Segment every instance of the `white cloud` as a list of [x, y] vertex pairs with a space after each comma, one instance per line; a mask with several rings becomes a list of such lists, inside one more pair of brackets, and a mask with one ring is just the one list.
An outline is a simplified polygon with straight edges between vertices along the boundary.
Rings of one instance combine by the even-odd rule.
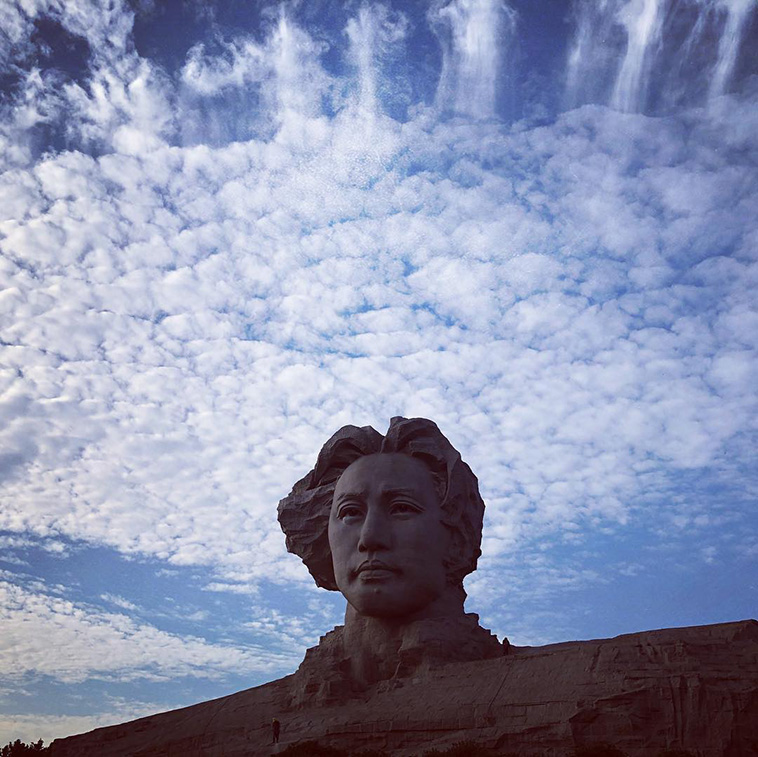
[[105, 593], [100, 596], [101, 599], [110, 604], [120, 608], [131, 612], [139, 610], [138, 606], [122, 597], [109, 593]]
[[11, 46], [27, 45], [31, 46], [30, 39], [33, 22], [40, 17], [48, 18], [60, 24], [69, 34], [86, 39], [97, 57], [118, 56], [126, 47], [132, 31], [133, 15], [124, 4], [118, 0], [105, 7], [100, 3], [84, 0], [74, 3], [62, 2], [58, 0], [23, 0], [23, 2], [7, 2], [0, 9], [0, 19], [4, 35], [0, 38], [0, 55], [7, 56], [12, 53]]
[[333, 82], [318, 62], [318, 56], [325, 51], [325, 46], [312, 38], [296, 25], [281, 5], [278, 20], [272, 24], [265, 42], [260, 43], [250, 37], [238, 37], [229, 41], [217, 40], [214, 46], [218, 51], [209, 52], [204, 43], [198, 43], [190, 49], [180, 75], [182, 85], [178, 99], [180, 133], [185, 143], [192, 144], [198, 141], [225, 142], [236, 139], [246, 139], [254, 134], [278, 132], [280, 142], [299, 143], [323, 130], [323, 122], [319, 118], [322, 101], [336, 99], [338, 95], [332, 91]]
[[263, 48], [252, 40], [243, 39], [226, 44], [223, 55], [207, 56], [203, 43], [198, 43], [189, 52], [181, 75], [184, 83], [199, 94], [206, 96], [216, 94], [227, 87], [242, 87], [251, 82], [259, 82], [268, 72], [269, 65]]
[[[138, 120], [144, 133], [131, 133], [132, 147], [155, 144], [155, 135], [145, 133], [149, 116], [157, 117], [160, 92], [154, 85], [147, 94], [144, 84], [149, 65], [140, 65], [129, 51], [134, 14], [119, 0], [104, 7], [101, 3], [84, 0], [80, 2], [61, 2], [57, 0], [29, 0], [23, 3], [7, 2], [0, 9], [0, 57], [4, 70], [14, 70], [17, 60], [24, 60], [24, 54], [34, 54], [34, 23], [43, 19], [58, 27], [56, 33], [85, 43], [86, 54], [96, 72], [85, 86], [68, 81], [54, 68], [44, 71], [33, 67], [25, 73], [21, 87], [13, 102], [4, 108], [5, 117], [0, 125], [1, 169], [30, 165], [39, 151], [32, 130], [40, 124], [65, 122], [70, 137], [81, 138], [86, 142], [110, 143], [110, 139], [117, 138], [122, 148], [130, 143], [129, 126], [120, 134], [114, 133], [117, 113], [126, 111], [126, 117]], [[139, 74], [127, 73], [128, 68], [141, 70]], [[111, 126], [110, 133], [103, 133], [107, 123]], [[72, 106], [79, 117], [71, 117]]]
[[92, 678], [120, 681], [143, 679], [161, 681], [187, 676], [213, 679], [231, 673], [264, 674], [292, 666], [299, 657], [291, 652], [276, 652], [258, 647], [239, 648], [226, 644], [212, 644], [200, 638], [167, 633], [153, 626], [131, 620], [127, 615], [104, 612], [93, 607], [74, 603], [57, 596], [25, 589], [3, 581], [0, 585], [2, 600], [2, 634], [3, 664], [1, 674], [6, 681], [18, 680], [27, 675], [47, 676], [66, 683], [76, 683]]

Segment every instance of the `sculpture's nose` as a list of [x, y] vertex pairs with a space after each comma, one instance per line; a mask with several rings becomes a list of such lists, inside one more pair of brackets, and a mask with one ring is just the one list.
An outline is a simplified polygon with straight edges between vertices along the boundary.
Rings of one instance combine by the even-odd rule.
[[391, 537], [388, 519], [381, 509], [369, 507], [361, 528], [360, 538], [358, 547], [361, 552], [372, 552], [389, 549]]

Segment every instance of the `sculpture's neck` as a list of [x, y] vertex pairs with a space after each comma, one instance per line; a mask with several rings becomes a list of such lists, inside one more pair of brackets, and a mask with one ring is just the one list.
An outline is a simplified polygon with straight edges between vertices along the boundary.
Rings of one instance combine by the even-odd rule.
[[423, 674], [427, 670], [453, 662], [464, 662], [501, 657], [505, 651], [497, 638], [479, 625], [477, 615], [463, 613], [464, 591], [452, 591], [421, 613], [399, 618], [373, 617], [360, 614], [348, 604], [344, 626], [339, 626], [322, 638], [318, 646], [308, 650], [295, 678], [296, 689], [293, 700], [297, 704], [316, 701], [338, 701], [381, 681], [396, 680]]

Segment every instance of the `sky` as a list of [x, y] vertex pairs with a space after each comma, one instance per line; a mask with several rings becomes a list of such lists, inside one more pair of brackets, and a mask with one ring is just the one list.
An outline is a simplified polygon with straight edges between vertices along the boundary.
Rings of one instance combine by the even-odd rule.
[[371, 425], [383, 433], [394, 415], [433, 418], [476, 473], [487, 506], [479, 571], [466, 579], [467, 608], [500, 637], [524, 646], [757, 616], [758, 238], [758, 5], [752, 0], [411, 0], [379, 3], [174, 0], [0, 0], [0, 741], [51, 739], [217, 697], [287, 675], [345, 612], [341, 595], [316, 588], [299, 559], [286, 552], [275, 506], [313, 465], [321, 445], [343, 424]]

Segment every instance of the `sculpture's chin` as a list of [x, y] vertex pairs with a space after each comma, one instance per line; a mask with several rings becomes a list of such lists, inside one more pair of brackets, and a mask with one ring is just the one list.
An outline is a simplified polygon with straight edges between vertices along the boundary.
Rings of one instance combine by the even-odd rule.
[[347, 601], [359, 615], [375, 618], [398, 619], [406, 618], [417, 619], [424, 617], [426, 610], [431, 608], [440, 595], [432, 591], [422, 592], [417, 591], [411, 592], [399, 591], [397, 586], [392, 582], [382, 582], [363, 585], [357, 589], [345, 594]]
[[423, 610], [423, 607], [419, 608], [413, 607], [408, 608], [398, 607], [393, 603], [389, 603], [378, 601], [367, 601], [352, 605], [358, 614], [366, 617], [382, 619], [400, 619], [414, 616], [419, 612]]
[[372, 588], [372, 589], [347, 598], [350, 604], [358, 614], [369, 617], [382, 618], [398, 618], [408, 615], [413, 614], [417, 607], [398, 601], [398, 597], [380, 589]]

